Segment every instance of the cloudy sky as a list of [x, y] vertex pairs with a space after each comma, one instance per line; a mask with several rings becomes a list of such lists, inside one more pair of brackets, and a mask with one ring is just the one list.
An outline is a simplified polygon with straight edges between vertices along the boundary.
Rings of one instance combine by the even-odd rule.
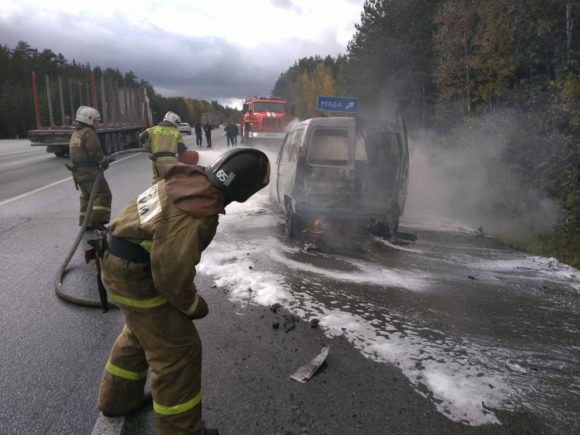
[[248, 95], [268, 95], [280, 73], [284, 72], [299, 58], [312, 55], [333, 56], [344, 53], [360, 18], [364, 0], [172, 0], [142, 0], [138, 2], [118, 0], [83, 1], [79, 0], [3, 0], [0, 5], [0, 43], [13, 49], [18, 41], [23, 41], [40, 50], [48, 48], [68, 59], [97, 66], [118, 68], [122, 72], [132, 71], [139, 77], [151, 83], [159, 94], [219, 101], [223, 104], [238, 106], [241, 99]]

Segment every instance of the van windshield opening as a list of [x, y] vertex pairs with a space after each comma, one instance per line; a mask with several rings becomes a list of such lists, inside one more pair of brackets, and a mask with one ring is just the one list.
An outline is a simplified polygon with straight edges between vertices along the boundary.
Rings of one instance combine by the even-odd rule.
[[349, 158], [348, 129], [339, 129], [319, 128], [314, 131], [309, 148], [308, 159], [309, 163], [317, 165], [347, 165]]

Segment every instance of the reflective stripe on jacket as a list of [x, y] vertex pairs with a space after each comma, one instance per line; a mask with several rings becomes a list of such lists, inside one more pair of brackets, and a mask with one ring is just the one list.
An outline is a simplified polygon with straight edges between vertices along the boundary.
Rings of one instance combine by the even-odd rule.
[[154, 126], [149, 129], [149, 142], [151, 151], [154, 155], [160, 152], [168, 152], [176, 154], [178, 150], [178, 143], [182, 140], [180, 132], [176, 128], [165, 126]]

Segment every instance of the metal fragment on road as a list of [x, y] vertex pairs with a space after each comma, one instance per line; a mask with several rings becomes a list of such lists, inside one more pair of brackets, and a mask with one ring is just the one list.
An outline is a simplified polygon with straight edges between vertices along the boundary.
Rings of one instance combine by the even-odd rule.
[[290, 378], [302, 383], [305, 383], [315, 374], [325, 361], [328, 355], [330, 347], [326, 345], [317, 356], [308, 363], [297, 370], [294, 374], [290, 375]]

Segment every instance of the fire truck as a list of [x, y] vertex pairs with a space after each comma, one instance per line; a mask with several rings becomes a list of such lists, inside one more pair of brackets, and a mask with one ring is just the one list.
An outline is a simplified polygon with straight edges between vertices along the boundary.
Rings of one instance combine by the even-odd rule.
[[240, 123], [241, 143], [249, 145], [258, 140], [267, 141], [280, 141], [284, 138], [286, 129], [288, 122], [288, 110], [286, 101], [279, 97], [261, 97], [254, 96], [246, 98], [244, 103]]

